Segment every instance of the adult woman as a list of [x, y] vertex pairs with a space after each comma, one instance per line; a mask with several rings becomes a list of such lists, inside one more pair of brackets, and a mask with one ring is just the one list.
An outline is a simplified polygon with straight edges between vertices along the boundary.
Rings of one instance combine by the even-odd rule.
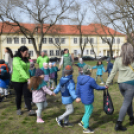
[[133, 71], [134, 65], [134, 49], [132, 45], [128, 43], [126, 43], [122, 45], [121, 52], [121, 56], [117, 58], [116, 59], [112, 70], [110, 75], [107, 80], [106, 85], [109, 86], [109, 85], [112, 81], [114, 77], [117, 73], [118, 70], [119, 72], [118, 80], [119, 86], [119, 88], [121, 93], [124, 97], [124, 100], [122, 106], [120, 110], [119, 115], [115, 128], [116, 132], [117, 130], [124, 131], [128, 129], [122, 126], [122, 122], [126, 114], [127, 113], [128, 113], [130, 120], [130, 125], [133, 125], [134, 123], [133, 113], [132, 102], [134, 94], [134, 69]]
[[17, 114], [20, 115], [22, 114], [21, 109], [21, 99], [23, 94], [24, 94], [25, 104], [26, 104], [29, 111], [29, 115], [33, 115], [36, 113], [32, 110], [31, 103], [31, 98], [32, 94], [31, 93], [27, 88], [27, 83], [30, 77], [29, 71], [30, 65], [30, 64], [27, 57], [28, 49], [26, 46], [21, 46], [18, 50], [13, 59], [13, 67], [12, 80], [14, 89], [16, 93], [16, 100], [17, 110]]
[[6, 47], [5, 50], [5, 62], [8, 63], [9, 68], [10, 66], [10, 70], [12, 73], [12, 69], [13, 55], [12, 50], [8, 47]]

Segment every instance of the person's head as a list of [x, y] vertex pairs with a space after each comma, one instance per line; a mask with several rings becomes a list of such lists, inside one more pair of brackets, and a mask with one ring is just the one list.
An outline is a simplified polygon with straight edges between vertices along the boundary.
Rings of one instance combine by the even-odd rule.
[[13, 54], [11, 49], [8, 47], [5, 48], [5, 53], [9, 53], [11, 58], [13, 58]]
[[107, 58], [107, 64], [111, 62], [111, 58], [109, 58], [111, 57]]
[[83, 63], [83, 59], [81, 58], [79, 58], [79, 61], [82, 65]]
[[31, 70], [35, 69], [35, 65], [32, 61], [30, 64], [30, 70]]
[[64, 70], [65, 77], [66, 76], [74, 74], [73, 73], [73, 68], [69, 65], [67, 65]]
[[69, 50], [68, 49], [64, 49], [64, 54], [70, 53], [69, 52]]
[[87, 75], [91, 76], [91, 67], [89, 65], [85, 65], [83, 68], [83, 72], [86, 76]]
[[48, 67], [48, 63], [43, 63], [43, 66], [46, 70]]
[[5, 60], [3, 59], [1, 59], [0, 62], [0, 64], [5, 64]]
[[46, 51], [42, 51], [41, 54], [42, 57], [44, 57], [46, 53], [44, 52]]
[[30, 58], [30, 52], [28, 52], [26, 57], [29, 58]]
[[127, 66], [133, 62], [134, 62], [134, 46], [133, 48], [132, 44], [128, 43], [126, 43], [122, 45], [121, 50], [122, 64], [126, 66]]
[[49, 68], [52, 68], [52, 63], [50, 62], [49, 64]]
[[103, 61], [98, 60], [100, 61], [97, 61], [97, 66], [104, 64], [101, 62]]
[[52, 65], [54, 68], [56, 66], [56, 62], [53, 62]]
[[44, 73], [41, 69], [37, 69], [35, 75], [35, 76], [30, 78], [30, 83], [28, 83], [28, 89], [31, 90], [36, 90], [38, 87], [43, 81], [44, 77]]

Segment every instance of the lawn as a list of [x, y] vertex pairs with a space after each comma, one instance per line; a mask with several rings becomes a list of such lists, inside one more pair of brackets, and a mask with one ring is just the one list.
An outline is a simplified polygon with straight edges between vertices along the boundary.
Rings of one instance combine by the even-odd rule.
[[[65, 109], [61, 102], [60, 92], [56, 97], [47, 96], [48, 107], [43, 111], [42, 115], [45, 122], [44, 124], [37, 124], [36, 121], [36, 117], [31, 117], [27, 116], [27, 111], [24, 107], [24, 99], [23, 102], [22, 107], [23, 115], [20, 116], [16, 115], [16, 110], [15, 101], [14, 90], [12, 90], [13, 94], [13, 95], [9, 96], [4, 102], [0, 103], [0, 134], [82, 134], [82, 128], [77, 125], [78, 123], [81, 119], [84, 113], [84, 107], [82, 103], [78, 103], [74, 102], [74, 105], [75, 111], [70, 117], [70, 122], [74, 124], [74, 128], [60, 128], [57, 124], [55, 120], [55, 118], [63, 113]], [[118, 117], [118, 115], [120, 108], [122, 104], [123, 98], [120, 93], [118, 87], [118, 85], [116, 81], [117, 79], [117, 75], [114, 80], [114, 85], [112, 85], [109, 89], [110, 94], [112, 98], [115, 110], [113, 115], [106, 115], [103, 110], [103, 92], [101, 91], [96, 91], [95, 89], [95, 100], [93, 104], [94, 106], [94, 110], [92, 115], [90, 119], [90, 126], [94, 129], [96, 134], [116, 134], [117, 132], [115, 132], [114, 129], [115, 123]], [[127, 115], [123, 124], [129, 129], [124, 133], [127, 134], [133, 134], [134, 128], [134, 127], [130, 126], [129, 125], [129, 119]], [[74, 79], [77, 84], [77, 76], [78, 74], [77, 67], [74, 67]], [[88, 62], [86, 63], [92, 66], [96, 64], [96, 62]], [[107, 77], [107, 73], [106, 72], [103, 76], [105, 82]], [[95, 73], [96, 71], [95, 69], [92, 73], [92, 77], [95, 77]], [[61, 75], [61, 70], [59, 73], [59, 79]], [[33, 109], [36, 109], [36, 106], [34, 104]], [[100, 83], [100, 81], [98, 78], [98, 83]], [[118, 132], [119, 134], [122, 134], [122, 132]]]

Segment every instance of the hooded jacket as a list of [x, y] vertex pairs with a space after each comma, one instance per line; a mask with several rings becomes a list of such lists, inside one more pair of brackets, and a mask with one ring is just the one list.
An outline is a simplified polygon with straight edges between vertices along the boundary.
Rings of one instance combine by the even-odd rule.
[[[72, 77], [74, 76], [70, 75], [69, 76], [63, 77], [60, 79], [60, 82], [54, 91], [55, 94], [59, 94], [57, 93], [61, 92], [62, 98], [62, 102], [64, 105], [71, 104], [77, 97], [76, 93], [75, 92], [75, 85], [74, 81]], [[60, 91], [63, 89], [61, 87], [65, 85], [66, 84], [68, 85], [64, 86], [67, 88], [65, 89], [63, 90], [65, 91]]]
[[80, 75], [82, 76], [78, 76], [77, 81], [76, 91], [76, 95], [80, 98], [81, 98], [82, 103], [86, 105], [92, 104], [94, 101], [94, 89], [99, 90], [103, 90], [107, 88], [100, 86], [99, 87], [93, 78], [87, 75]]
[[109, 75], [110, 74], [113, 68], [113, 64], [111, 63], [111, 59], [109, 58], [107, 59], [108, 65], [107, 63], [107, 68], [106, 73], [107, 71]]

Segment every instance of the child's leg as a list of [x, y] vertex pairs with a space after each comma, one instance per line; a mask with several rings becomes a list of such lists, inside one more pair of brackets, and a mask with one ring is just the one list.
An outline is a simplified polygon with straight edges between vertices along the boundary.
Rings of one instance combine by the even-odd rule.
[[39, 102], [41, 103], [36, 103], [36, 105], [38, 109], [36, 112], [37, 112], [37, 118], [41, 118], [41, 113], [44, 108], [44, 102]]
[[92, 113], [93, 109], [93, 105], [91, 104], [89, 105], [85, 105], [85, 113], [82, 119], [83, 124], [84, 126], [84, 128], [88, 128], [89, 126], [89, 119]]
[[54, 89], [55, 88], [55, 84], [54, 79], [51, 79], [52, 87], [51, 89]]
[[73, 104], [68, 104], [64, 107], [66, 107], [66, 110], [64, 114], [58, 117], [58, 119], [59, 121], [64, 120], [64, 123], [68, 123], [69, 121], [69, 115], [73, 113], [74, 111], [74, 109]]
[[100, 75], [101, 82], [104, 83], [102, 77], [102, 75]]
[[8, 89], [4, 89], [5, 93], [4, 95], [7, 96], [8, 94]]
[[97, 81], [97, 77], [98, 77], [96, 74], [95, 81]]
[[56, 86], [57, 86], [57, 79], [56, 77], [54, 81]]

